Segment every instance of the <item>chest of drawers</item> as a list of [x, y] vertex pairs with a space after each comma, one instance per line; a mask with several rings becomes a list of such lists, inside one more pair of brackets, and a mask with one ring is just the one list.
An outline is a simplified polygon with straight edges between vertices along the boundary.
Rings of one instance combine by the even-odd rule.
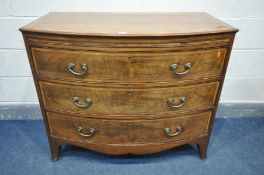
[[139, 13], [135, 14], [123, 13], [49, 13], [49, 14], [20, 29], [22, 31], [45, 124], [50, 145], [52, 159], [57, 161], [61, 144], [70, 144], [107, 154], [144, 154], [155, 153], [185, 144], [197, 144], [201, 159], [206, 158], [207, 148], [230, 54], [235, 34], [238, 30], [216, 19], [205, 13]]

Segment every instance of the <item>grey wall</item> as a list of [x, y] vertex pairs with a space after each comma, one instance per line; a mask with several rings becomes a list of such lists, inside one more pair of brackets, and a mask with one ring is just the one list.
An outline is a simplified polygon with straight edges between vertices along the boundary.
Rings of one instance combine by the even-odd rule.
[[236, 39], [233, 52], [231, 56], [231, 62], [228, 68], [227, 76], [221, 98], [221, 102], [244, 103], [264, 102], [264, 93], [261, 91], [264, 86], [264, 31], [264, 0], [175, 0], [66, 0], [0, 0], [0, 104], [28, 104], [37, 103], [37, 98], [23, 44], [21, 35], [18, 28], [32, 21], [38, 17], [50, 11], [69, 11], [124, 12], [172, 12], [195, 11], [205, 11], [231, 24], [240, 29]]

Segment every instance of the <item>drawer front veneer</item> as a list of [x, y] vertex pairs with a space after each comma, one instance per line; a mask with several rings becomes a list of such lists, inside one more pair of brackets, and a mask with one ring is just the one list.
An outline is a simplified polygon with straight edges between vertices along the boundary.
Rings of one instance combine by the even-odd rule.
[[124, 114], [128, 115], [143, 114], [151, 114], [172, 113], [206, 108], [213, 107], [219, 83], [217, 82], [187, 86], [160, 88], [141, 89], [111, 88], [87, 87], [58, 84], [46, 82], [40, 82], [41, 89], [43, 96], [45, 106], [49, 108], [53, 108], [65, 111], [70, 111], [76, 113], [106, 115], [115, 115]]
[[166, 53], [142, 53], [132, 54], [88, 52], [59, 50], [38, 48], [33, 48], [32, 51], [36, 69], [38, 76], [43, 77], [75, 81], [94, 82], [98, 81], [101, 82], [168, 82], [170, 83], [174, 81], [196, 79], [213, 76], [217, 76], [221, 75], [226, 52], [226, 48], [207, 50], [182, 52]]
[[223, 34], [213, 35], [208, 35], [185, 37], [92, 37], [94, 36], [86, 37], [56, 36], [52, 35], [44, 35], [28, 34], [28, 43], [32, 48], [37, 47], [59, 49], [69, 50], [84, 51], [108, 52], [115, 53], [150, 52], [148, 53], [163, 52], [188, 51], [193, 50], [198, 50], [212, 48], [228, 47], [232, 39], [232, 34], [228, 33]]
[[99, 144], [129, 144], [152, 143], [157, 143], [168, 142], [176, 140], [181, 140], [206, 135], [211, 114], [211, 112], [207, 112], [199, 114], [178, 118], [165, 119], [155, 120], [103, 120], [73, 117], [68, 116], [54, 113], [47, 113], [51, 130], [51, 135], [59, 137], [83, 142], [87, 142]]

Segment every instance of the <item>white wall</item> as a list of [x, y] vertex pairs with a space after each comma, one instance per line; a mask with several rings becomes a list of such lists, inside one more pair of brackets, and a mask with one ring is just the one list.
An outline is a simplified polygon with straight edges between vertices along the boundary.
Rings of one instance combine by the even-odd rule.
[[264, 93], [263, 91], [264, 85], [264, 1], [262, 0], [167, 0], [66, 0], [0, 0], [0, 103], [37, 103], [37, 99], [35, 90], [21, 35], [18, 28], [26, 24], [40, 16], [50, 11], [66, 11], [127, 12], [173, 12], [196, 11], [205, 11], [231, 24], [240, 29], [240, 31], [237, 36], [231, 58], [223, 91], [221, 98], [221, 102], [241, 102], [245, 103], [254, 102], [264, 102]]

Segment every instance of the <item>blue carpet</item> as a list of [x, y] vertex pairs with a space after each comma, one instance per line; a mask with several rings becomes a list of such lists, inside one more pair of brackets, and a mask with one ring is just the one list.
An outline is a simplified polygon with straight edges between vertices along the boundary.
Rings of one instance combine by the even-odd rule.
[[193, 175], [229, 175], [233, 174], [244, 175], [264, 175], [264, 118], [253, 118], [231, 119], [218, 118], [215, 123], [208, 151], [208, 159], [203, 161], [199, 159], [195, 146], [185, 146], [177, 148], [157, 154], [142, 156], [124, 155], [126, 156], [112, 156], [100, 154], [72, 146], [67, 146], [63, 147], [63, 152], [58, 161], [53, 163], [50, 159], [50, 153], [43, 122], [39, 120], [4, 121], [0, 121], [0, 175], [60, 175], [79, 174], [94, 175], [98, 174], [103, 175], [168, 175], [176, 174]]

